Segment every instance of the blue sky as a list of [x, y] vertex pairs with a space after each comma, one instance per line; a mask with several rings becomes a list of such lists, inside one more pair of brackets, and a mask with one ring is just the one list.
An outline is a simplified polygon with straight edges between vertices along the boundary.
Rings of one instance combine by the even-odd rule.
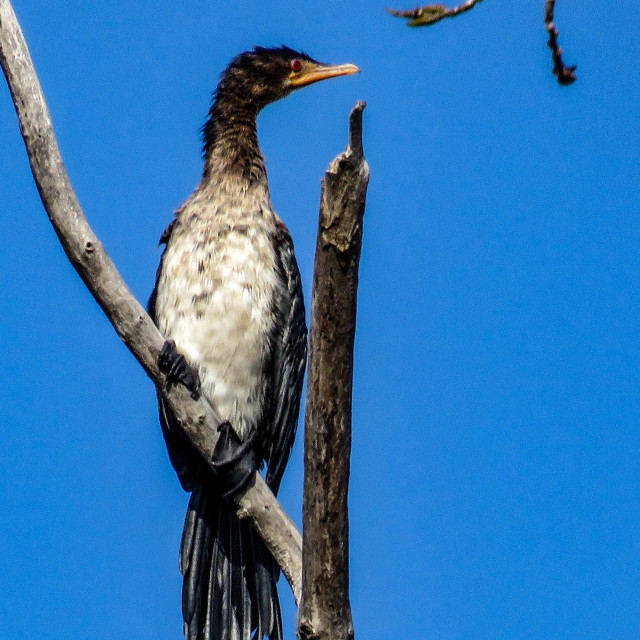
[[[291, 229], [309, 300], [321, 175], [347, 142], [347, 114], [358, 98], [366, 100], [364, 143], [371, 173], [361, 269], [355, 373], [351, 511], [351, 596], [357, 638], [509, 639], [637, 639], [640, 613], [639, 369], [640, 247], [639, 201], [640, 157], [638, 53], [640, 5], [624, 0], [609, 10], [594, 0], [558, 2], [556, 18], [567, 64], [578, 64], [578, 83], [562, 89], [554, 81], [542, 20], [544, 0], [484, 2], [470, 13], [424, 30], [410, 30], [384, 12], [385, 3], [189, 2], [14, 1], [49, 103], [64, 159], [86, 215], [136, 296], [145, 302], [153, 285], [160, 233], [200, 178], [200, 131], [219, 73], [233, 55], [256, 44], [286, 44], [329, 62], [355, 62], [363, 74], [318, 84], [268, 108], [260, 117], [259, 134], [268, 165], [274, 206]], [[0, 627], [2, 638], [181, 638], [180, 581], [177, 553], [186, 501], [164, 452], [152, 385], [119, 340], [64, 256], [37, 197], [6, 86], [0, 86], [1, 212], [0, 270], [3, 427], [0, 432]], [[300, 437], [281, 490], [282, 504], [300, 522], [302, 474]], [[281, 581], [286, 638], [294, 638], [295, 611], [287, 584]]]

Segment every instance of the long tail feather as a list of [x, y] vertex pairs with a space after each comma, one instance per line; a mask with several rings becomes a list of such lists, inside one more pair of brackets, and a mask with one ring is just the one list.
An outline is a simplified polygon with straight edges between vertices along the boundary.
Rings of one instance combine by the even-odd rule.
[[276, 587], [279, 571], [268, 550], [249, 522], [239, 520], [224, 502], [211, 495], [200, 480], [194, 488], [185, 520], [180, 555], [180, 568], [183, 575], [183, 613], [185, 637], [189, 640], [262, 640], [265, 636], [270, 640], [282, 640], [281, 617]]

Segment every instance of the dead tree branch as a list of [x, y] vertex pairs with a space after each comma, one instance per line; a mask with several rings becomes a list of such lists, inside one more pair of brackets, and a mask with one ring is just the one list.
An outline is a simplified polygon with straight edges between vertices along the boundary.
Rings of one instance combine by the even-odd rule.
[[388, 13], [395, 16], [410, 19], [406, 26], [415, 27], [428, 26], [436, 23], [446, 18], [454, 17], [471, 9], [482, 0], [467, 0], [467, 1], [455, 7], [451, 8], [441, 4], [437, 4], [418, 7], [412, 10], [399, 10], [387, 9]]
[[549, 34], [548, 46], [552, 51], [553, 68], [552, 72], [557, 78], [559, 84], [565, 86], [572, 84], [577, 78], [575, 71], [578, 66], [566, 66], [562, 57], [562, 50], [558, 42], [559, 33], [555, 26], [554, 21], [555, 0], [546, 0], [545, 11], [545, 23], [546, 29]]
[[361, 251], [363, 219], [369, 173], [362, 146], [362, 113], [366, 103], [359, 102], [353, 110], [350, 119], [350, 141], [347, 150], [332, 162], [323, 181], [314, 273], [307, 401], [305, 423], [305, 463], [303, 525], [303, 581], [298, 630], [299, 640], [350, 640], [354, 635], [349, 598], [348, 512], [347, 505], [351, 440], [351, 411], [354, 344], [359, 260]]
[[[441, 4], [428, 5], [410, 10], [402, 10], [386, 9], [391, 15], [408, 19], [407, 26], [414, 27], [428, 26], [436, 23], [446, 18], [454, 17], [471, 9], [482, 0], [469, 0], [455, 7], [451, 8]], [[549, 34], [548, 46], [552, 51], [553, 68], [552, 72], [557, 78], [559, 84], [565, 86], [572, 84], [577, 78], [575, 71], [577, 67], [565, 65], [562, 58], [562, 50], [558, 43], [559, 33], [554, 24], [554, 18], [555, 0], [546, 0], [545, 9], [545, 21], [546, 29]]]
[[[153, 381], [162, 386], [165, 380], [158, 367], [158, 356], [164, 340], [143, 308], [132, 295], [85, 218], [72, 187], [61, 157], [48, 110], [25, 40], [9, 0], [0, 0], [0, 60], [14, 103], [32, 171], [44, 207], [69, 259], [113, 325], [116, 331]], [[256, 474], [255, 482], [238, 499], [238, 513], [240, 517], [249, 517], [271, 551], [289, 581], [297, 602], [300, 596], [302, 568], [301, 561], [302, 543], [300, 534], [260, 476]], [[212, 407], [202, 398], [197, 401], [192, 400], [188, 391], [179, 384], [166, 390], [166, 396], [176, 417], [205, 460], [211, 461], [218, 435], [216, 428], [220, 421]]]

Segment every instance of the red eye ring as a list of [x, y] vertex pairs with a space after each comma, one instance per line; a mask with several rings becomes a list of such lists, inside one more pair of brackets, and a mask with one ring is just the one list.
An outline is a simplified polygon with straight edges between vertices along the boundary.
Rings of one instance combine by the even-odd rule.
[[302, 64], [301, 60], [297, 59], [293, 59], [291, 63], [291, 67], [294, 72], [299, 72], [302, 68]]

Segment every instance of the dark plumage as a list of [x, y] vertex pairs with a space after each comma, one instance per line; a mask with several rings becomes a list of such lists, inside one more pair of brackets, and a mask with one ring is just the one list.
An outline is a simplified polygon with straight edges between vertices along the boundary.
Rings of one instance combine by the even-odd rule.
[[286, 46], [272, 49], [257, 47], [252, 51], [243, 53], [234, 58], [222, 75], [214, 96], [207, 120], [202, 129], [203, 139], [203, 154], [205, 158], [215, 142], [220, 128], [224, 127], [228, 109], [237, 112], [238, 102], [242, 102], [242, 111], [254, 119], [263, 107], [288, 95], [295, 88], [283, 86], [283, 81], [291, 72], [291, 62], [296, 59], [310, 63], [318, 64], [305, 53], [298, 53]]
[[[277, 493], [295, 436], [306, 355], [306, 330], [300, 278], [288, 229], [272, 209], [263, 157], [257, 140], [256, 119], [261, 108], [312, 82], [358, 71], [353, 65], [321, 65], [307, 55], [282, 47], [273, 49], [257, 48], [236, 57], [222, 74], [203, 132], [204, 171], [201, 183], [181, 207], [160, 241], [166, 243], [149, 307], [157, 326], [198, 373], [202, 392], [223, 419], [229, 421], [241, 439], [254, 438], [253, 451], [258, 465], [267, 462], [267, 483]], [[283, 635], [276, 587], [279, 571], [267, 549], [247, 521], [240, 521], [222, 497], [221, 484], [184, 435], [158, 389], [160, 419], [169, 454], [183, 487], [192, 493], [185, 522], [180, 553], [180, 568], [183, 575], [183, 615], [187, 640], [260, 640], [264, 636], [277, 640]]]

